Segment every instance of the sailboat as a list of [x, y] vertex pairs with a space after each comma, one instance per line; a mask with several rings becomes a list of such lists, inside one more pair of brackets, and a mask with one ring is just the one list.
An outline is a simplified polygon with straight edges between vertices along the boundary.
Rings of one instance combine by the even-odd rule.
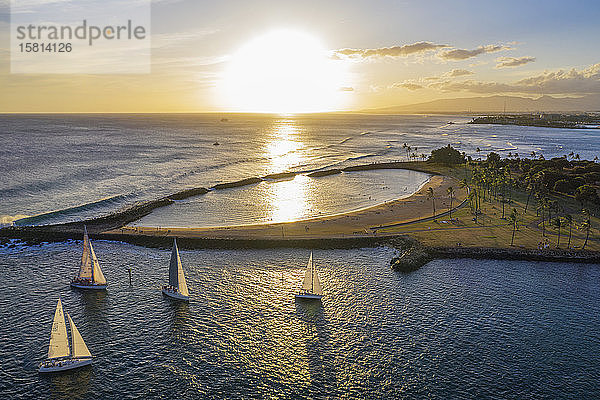
[[84, 244], [82, 257], [78, 275], [72, 280], [70, 284], [72, 287], [84, 289], [93, 289], [102, 290], [107, 288], [107, 282], [100, 267], [91, 242], [88, 236], [87, 229], [84, 225]]
[[169, 267], [169, 285], [163, 286], [162, 289], [163, 294], [178, 300], [189, 301], [189, 294], [184, 274], [176, 241], [174, 238], [174, 242]]
[[322, 290], [318, 275], [314, 265], [312, 252], [311, 252], [303, 282], [302, 289], [295, 297], [299, 299], [317, 299], [317, 300], [322, 298]]
[[92, 364], [92, 356], [76, 326], [68, 313], [66, 314], [69, 322], [71, 337], [70, 347], [67, 332], [65, 318], [61, 301], [59, 298], [55, 312], [48, 350], [47, 359], [42, 362], [39, 367], [39, 372], [43, 373], [70, 370]]

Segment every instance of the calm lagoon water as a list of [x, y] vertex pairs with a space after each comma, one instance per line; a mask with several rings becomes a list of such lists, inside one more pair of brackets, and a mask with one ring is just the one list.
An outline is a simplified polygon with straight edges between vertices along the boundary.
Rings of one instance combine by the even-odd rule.
[[244, 187], [210, 192], [202, 196], [196, 196], [156, 210], [150, 214], [130, 224], [131, 226], [170, 227], [199, 227], [222, 226], [289, 221], [329, 215], [336, 213], [356, 210], [377, 204], [409, 196], [428, 182], [431, 175], [415, 171], [403, 170], [374, 170], [368, 171], [346, 172], [339, 174], [316, 178], [301, 175], [285, 180], [264, 181], [258, 184]]
[[[435, 260], [411, 275], [390, 271], [389, 261], [395, 252], [387, 247], [349, 250], [313, 250], [325, 292], [322, 306], [296, 303], [293, 296], [299, 288], [310, 250], [296, 249], [252, 250], [182, 250], [181, 254], [192, 298], [189, 305], [177, 305], [162, 297], [158, 287], [166, 281], [170, 250], [143, 248], [115, 242], [95, 242], [95, 248], [110, 286], [106, 294], [71, 291], [67, 283], [76, 270], [82, 242], [60, 243], [0, 248], [0, 280], [5, 284], [0, 296], [0, 355], [0, 392], [9, 398], [104, 398], [108, 399], [149, 398], [273, 398], [308, 399], [347, 398], [542, 398], [565, 399], [596, 398], [600, 396], [600, 284], [599, 265], [503, 261]], [[92, 368], [61, 376], [41, 377], [35, 368], [47, 350], [52, 317], [58, 295], [63, 300], [95, 358]], [[127, 267], [133, 268], [133, 288], [128, 285]]]

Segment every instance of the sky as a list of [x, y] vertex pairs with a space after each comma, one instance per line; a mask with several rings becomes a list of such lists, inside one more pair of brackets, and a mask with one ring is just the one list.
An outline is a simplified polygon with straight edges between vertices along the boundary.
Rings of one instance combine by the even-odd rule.
[[[10, 73], [10, 8], [7, 0], [0, 0], [0, 112], [223, 112], [230, 111], [279, 112], [350, 111], [419, 103], [438, 99], [495, 95], [576, 97], [600, 95], [600, 1], [364, 1], [346, 0], [314, 1], [240, 1], [157, 0], [152, 2], [150, 73], [134, 74], [52, 73], [24, 74]], [[71, 0], [39, 0], [67, 5]]]

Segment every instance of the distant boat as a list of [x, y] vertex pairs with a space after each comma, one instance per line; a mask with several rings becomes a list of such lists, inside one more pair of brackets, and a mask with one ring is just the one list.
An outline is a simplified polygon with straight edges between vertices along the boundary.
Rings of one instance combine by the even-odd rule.
[[229, 121], [228, 118], [221, 118], [221, 120], [219, 121], [224, 122], [228, 122]]
[[189, 301], [189, 294], [177, 246], [176, 239], [174, 241], [169, 268], [169, 285], [162, 287], [162, 293], [167, 296], [171, 297], [178, 300]]
[[42, 362], [39, 367], [39, 372], [43, 373], [65, 371], [92, 364], [92, 356], [84, 341], [69, 314], [67, 312], [67, 317], [70, 325], [71, 341], [71, 345], [69, 345], [65, 318], [61, 301], [59, 298], [56, 308], [53, 322], [48, 350], [47, 359]]
[[322, 299], [322, 290], [317, 271], [314, 265], [312, 252], [311, 252], [304, 278], [303, 282], [302, 289], [295, 297], [299, 299]]
[[75, 288], [86, 289], [105, 290], [107, 286], [107, 282], [103, 274], [89, 238], [86, 227], [84, 225], [84, 245], [82, 257], [78, 275], [71, 281], [70, 285]]
[[213, 145], [216, 146], [220, 145], [220, 143], [218, 142], [214, 142]]

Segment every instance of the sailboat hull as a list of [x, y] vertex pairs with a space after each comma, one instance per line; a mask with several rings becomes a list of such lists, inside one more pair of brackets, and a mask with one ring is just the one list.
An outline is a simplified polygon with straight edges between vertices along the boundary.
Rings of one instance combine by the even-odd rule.
[[182, 301], [189, 302], [189, 296], [185, 296], [180, 293], [171, 291], [167, 289], [162, 289], [163, 296], [164, 295], [170, 297], [177, 300]]
[[59, 372], [71, 370], [89, 365], [93, 362], [91, 358], [73, 358], [71, 359], [61, 360], [52, 362], [46, 361], [41, 364], [39, 370], [40, 373], [46, 373]]
[[321, 295], [306, 293], [295, 294], [296, 299], [316, 300], [321, 300], [323, 296]]
[[100, 290], [104, 290], [108, 289], [106, 284], [101, 285], [99, 284], [87, 284], [81, 283], [71, 282], [69, 286], [80, 289]]

